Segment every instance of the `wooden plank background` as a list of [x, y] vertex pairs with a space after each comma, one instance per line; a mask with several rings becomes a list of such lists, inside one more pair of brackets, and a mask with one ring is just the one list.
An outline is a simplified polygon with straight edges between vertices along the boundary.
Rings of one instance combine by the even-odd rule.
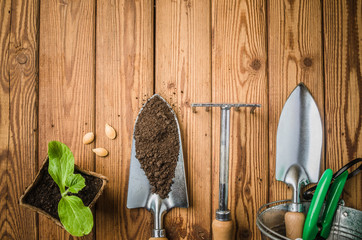
[[[268, 93], [267, 70], [266, 15], [267, 7], [264, 1], [221, 1], [213, 0], [212, 8], [212, 102], [225, 102], [258, 103], [262, 104], [262, 108], [258, 109], [251, 115], [250, 108], [240, 108], [239, 112], [232, 110], [230, 120], [230, 145], [229, 205], [234, 223], [235, 235], [238, 239], [260, 239], [260, 233], [255, 224], [256, 212], [262, 203], [268, 202], [268, 133]], [[212, 219], [216, 218], [215, 213], [218, 207], [218, 190], [220, 118], [220, 109], [213, 109], [213, 145], [213, 190], [213, 198]]]
[[[289, 95], [299, 82], [304, 82], [310, 91], [316, 102], [320, 112], [322, 120], [324, 119], [324, 95], [329, 93], [324, 92], [323, 70], [322, 19], [322, 7], [320, 1], [289, 1], [271, 0], [269, 3], [269, 34], [268, 38], [269, 46], [269, 104], [270, 108], [269, 115], [269, 169], [271, 169], [269, 176], [269, 186], [271, 186], [269, 193], [270, 201], [275, 201], [279, 199], [290, 199], [293, 193], [287, 188], [283, 182], [277, 181], [275, 179], [276, 136], [279, 119], [283, 106]], [[321, 169], [324, 169], [324, 155], [322, 161]]]
[[[264, 203], [291, 197], [291, 191], [282, 183], [275, 181], [275, 156], [276, 132], [280, 114], [288, 95], [299, 82], [304, 82], [316, 100], [323, 119], [325, 136], [322, 169], [331, 168], [335, 171], [354, 158], [362, 156], [362, 0], [313, 1], [291, 0], [224, 0], [141, 0], [135, 1], [119, 0], [0, 0], [0, 239], [75, 239], [47, 219], [19, 206], [18, 199], [35, 175], [46, 154], [48, 140], [61, 140], [73, 150], [77, 165], [104, 174], [110, 181], [94, 209], [95, 227], [92, 233], [81, 239], [149, 239], [153, 221], [150, 213], [144, 210], [127, 210], [126, 205], [130, 151], [134, 121], [142, 104], [154, 93], [159, 93], [172, 105], [178, 117], [181, 128], [190, 205], [190, 209], [174, 209], [165, 217], [165, 226], [169, 239], [211, 239], [211, 223], [214, 218], [218, 200], [219, 110], [206, 111], [198, 108], [195, 114], [189, 105], [193, 102], [244, 102], [261, 103], [263, 107], [252, 113], [247, 109], [231, 112], [230, 203], [236, 239], [260, 239], [260, 233], [255, 225], [256, 211]], [[362, 210], [362, 174], [346, 184], [343, 196], [347, 206]], [[115, 140], [106, 139], [103, 128], [107, 122], [119, 132]], [[89, 131], [95, 132], [97, 141], [85, 147], [82, 143], [82, 136]], [[107, 158], [98, 158], [90, 151], [94, 147], [106, 147], [110, 153]]]

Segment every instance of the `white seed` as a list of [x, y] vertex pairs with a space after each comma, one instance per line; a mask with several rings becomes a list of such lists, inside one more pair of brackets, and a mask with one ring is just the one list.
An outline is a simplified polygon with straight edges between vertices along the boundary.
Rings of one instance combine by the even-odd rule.
[[111, 139], [115, 139], [117, 135], [115, 129], [108, 124], [106, 124], [105, 127], [105, 132], [107, 137]]
[[85, 134], [83, 138], [83, 142], [84, 144], [88, 144], [92, 143], [94, 139], [94, 135], [93, 132], [89, 132]]
[[91, 150], [97, 155], [101, 157], [106, 157], [108, 155], [108, 151], [106, 149], [102, 148], [96, 148]]

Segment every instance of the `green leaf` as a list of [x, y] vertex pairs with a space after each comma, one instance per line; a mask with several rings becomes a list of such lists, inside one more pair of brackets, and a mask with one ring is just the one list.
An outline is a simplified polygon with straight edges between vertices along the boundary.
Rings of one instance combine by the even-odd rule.
[[90, 233], [93, 227], [93, 217], [90, 208], [85, 206], [80, 198], [76, 196], [66, 196], [62, 197], [58, 205], [58, 212], [60, 220], [64, 227], [71, 235], [76, 236], [81, 236], [86, 235]]
[[48, 145], [48, 149], [49, 163], [48, 172], [59, 187], [62, 194], [65, 190], [66, 182], [68, 176], [73, 174], [74, 170], [74, 157], [70, 149], [64, 144], [60, 142], [56, 141], [51, 141]]
[[81, 174], [75, 174], [68, 176], [68, 177], [66, 181], [66, 186], [69, 188], [67, 189], [69, 192], [76, 193], [77, 193], [86, 186], [85, 184], [85, 180], [82, 176]]

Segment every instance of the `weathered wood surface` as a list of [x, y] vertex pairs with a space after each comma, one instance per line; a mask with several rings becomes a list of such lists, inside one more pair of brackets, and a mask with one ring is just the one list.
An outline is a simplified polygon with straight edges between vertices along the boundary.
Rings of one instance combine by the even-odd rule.
[[[326, 167], [330, 168], [335, 171], [342, 167], [345, 164], [357, 157], [362, 157], [362, 51], [362, 1], [352, 0], [346, 0], [334, 2], [323, 1], [324, 36], [325, 42], [324, 46], [325, 92], [325, 116], [326, 156]], [[347, 203], [347, 205], [358, 209], [362, 209], [362, 173], [358, 176], [347, 182], [344, 191], [343, 198]]]
[[1, 53], [1, 85], [0, 89], [1, 99], [0, 107], [1, 129], [1, 160], [1, 206], [0, 239], [37, 239], [38, 230], [36, 214], [25, 209], [19, 208], [18, 201], [27, 186], [31, 184], [32, 179], [35, 175], [37, 167], [37, 132], [38, 116], [37, 107], [38, 99], [37, 95], [38, 79], [38, 44], [37, 37], [39, 22], [38, 5], [39, 1], [35, 0], [29, 1], [15, 0], [11, 1], [1, 1], [0, 6], [1, 35], [0, 39]]
[[[41, 2], [40, 11], [39, 62], [39, 165], [41, 165], [47, 153], [47, 143], [52, 140], [57, 140], [66, 144], [72, 151], [75, 159], [75, 163], [85, 169], [94, 170], [94, 155], [91, 150], [96, 144], [83, 145], [82, 140], [84, 134], [95, 130], [95, 39], [94, 35], [95, 29], [95, 2], [86, 0], [76, 1], [62, 1], [50, 0]], [[70, 235], [43, 216], [39, 216], [39, 239], [71, 239]], [[93, 234], [91, 234], [83, 239], [93, 239]]]
[[[260, 239], [260, 234], [255, 224], [256, 212], [261, 204], [291, 197], [291, 190], [274, 179], [276, 132], [281, 110], [289, 94], [299, 82], [304, 82], [316, 100], [324, 122], [325, 139], [322, 169], [329, 167], [335, 170], [362, 153], [362, 132], [361, 107], [362, 77], [361, 50], [362, 0], [319, 1], [193, 0], [118, 1], [94, 0], [56, 0], [42, 1], [0, 0], [0, 239], [75, 239], [45, 218], [18, 206], [18, 199], [32, 179], [46, 154], [48, 140], [59, 140], [67, 144], [74, 153], [77, 165], [106, 175], [110, 181], [95, 208], [95, 227], [93, 233], [83, 239], [149, 239], [153, 222], [152, 215], [144, 209], [128, 210], [126, 204], [132, 132], [135, 119], [142, 104], [157, 91], [174, 107], [181, 128], [190, 205], [190, 209], [174, 209], [166, 215], [165, 224], [169, 239], [211, 239], [211, 223], [215, 216], [218, 198], [219, 140], [220, 109], [215, 109], [209, 112], [198, 108], [195, 114], [190, 107], [191, 102], [248, 102], [261, 103], [262, 107], [251, 114], [248, 108], [231, 112], [230, 180], [229, 203], [234, 223], [235, 239]], [[347, 206], [362, 209], [361, 175], [347, 183], [343, 196]], [[119, 132], [115, 140], [106, 139], [104, 127], [107, 122]], [[90, 145], [82, 145], [82, 136], [89, 131], [96, 133], [96, 141]], [[104, 147], [110, 151], [107, 158], [95, 157], [91, 150], [95, 147]]]
[[[239, 111], [231, 110], [230, 127], [229, 205], [234, 223], [235, 239], [260, 239], [260, 233], [255, 224], [257, 209], [268, 200], [268, 104], [266, 22], [266, 4], [261, 1], [220, 1], [214, 0], [212, 6], [212, 102], [248, 103], [260, 103], [263, 107], [256, 109], [255, 113], [250, 113], [250, 108], [240, 108]], [[213, 169], [212, 173], [213, 195], [213, 207], [211, 215], [213, 219], [218, 205], [218, 197], [219, 181], [218, 177], [219, 165], [220, 109], [214, 108], [213, 113], [213, 133]]]
[[[96, 233], [97, 239], [148, 239], [150, 235], [151, 220], [150, 213], [143, 209], [130, 210], [126, 209], [129, 169], [133, 129], [135, 120], [141, 106], [153, 93], [153, 2], [148, 0], [135, 1], [121, 0], [113, 1], [97, 0], [96, 44], [96, 147], [105, 147], [109, 152], [109, 156], [105, 158], [96, 157], [96, 171], [103, 174], [109, 178], [109, 182], [104, 193], [98, 201], [96, 213], [97, 218]], [[106, 122], [118, 131], [118, 137], [112, 141], [105, 136], [105, 126]]]
[[[286, 184], [275, 179], [276, 136], [279, 119], [283, 106], [289, 95], [297, 85], [298, 83], [303, 82], [310, 91], [317, 104], [323, 123], [324, 115], [324, 97], [323, 66], [322, 21], [321, 3], [318, 1], [289, 1], [271, 0], [268, 7], [269, 19], [268, 37], [269, 85], [269, 160], [269, 192], [270, 202], [282, 199], [290, 199], [292, 196], [292, 189], [287, 188]], [[324, 157], [322, 157], [321, 164], [321, 169], [324, 169]]]
[[7, 201], [9, 193], [8, 186], [7, 168], [9, 159], [8, 153], [9, 151], [10, 123], [9, 113], [10, 105], [10, 78], [9, 55], [10, 31], [11, 7], [11, 0], [0, 0], [0, 28], [1, 26], [0, 33], [0, 195], [1, 193], [0, 202], [0, 237], [5, 239], [9, 234], [9, 225], [7, 219]]
[[210, 2], [206, 0], [199, 0], [195, 1], [156, 1], [155, 48], [155, 91], [167, 100], [176, 112], [181, 129], [183, 150], [190, 209], [173, 209], [166, 215], [165, 226], [169, 239], [210, 239], [210, 231], [211, 221], [210, 217], [211, 203], [211, 153], [211, 114], [202, 109], [195, 114], [190, 105], [194, 102], [211, 102], [211, 47]]

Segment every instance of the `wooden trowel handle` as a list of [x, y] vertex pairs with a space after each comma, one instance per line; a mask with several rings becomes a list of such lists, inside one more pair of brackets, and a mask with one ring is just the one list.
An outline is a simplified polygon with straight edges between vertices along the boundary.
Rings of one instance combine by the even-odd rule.
[[153, 237], [148, 240], [168, 240], [168, 239], [164, 237], [165, 238], [155, 238]]
[[213, 238], [215, 240], [232, 240], [233, 238], [233, 222], [231, 221], [220, 221], [215, 219], [212, 224]]
[[305, 217], [304, 213], [300, 212], [287, 212], [285, 215], [286, 236], [287, 237], [291, 239], [302, 238], [303, 232], [304, 223], [305, 221]]

